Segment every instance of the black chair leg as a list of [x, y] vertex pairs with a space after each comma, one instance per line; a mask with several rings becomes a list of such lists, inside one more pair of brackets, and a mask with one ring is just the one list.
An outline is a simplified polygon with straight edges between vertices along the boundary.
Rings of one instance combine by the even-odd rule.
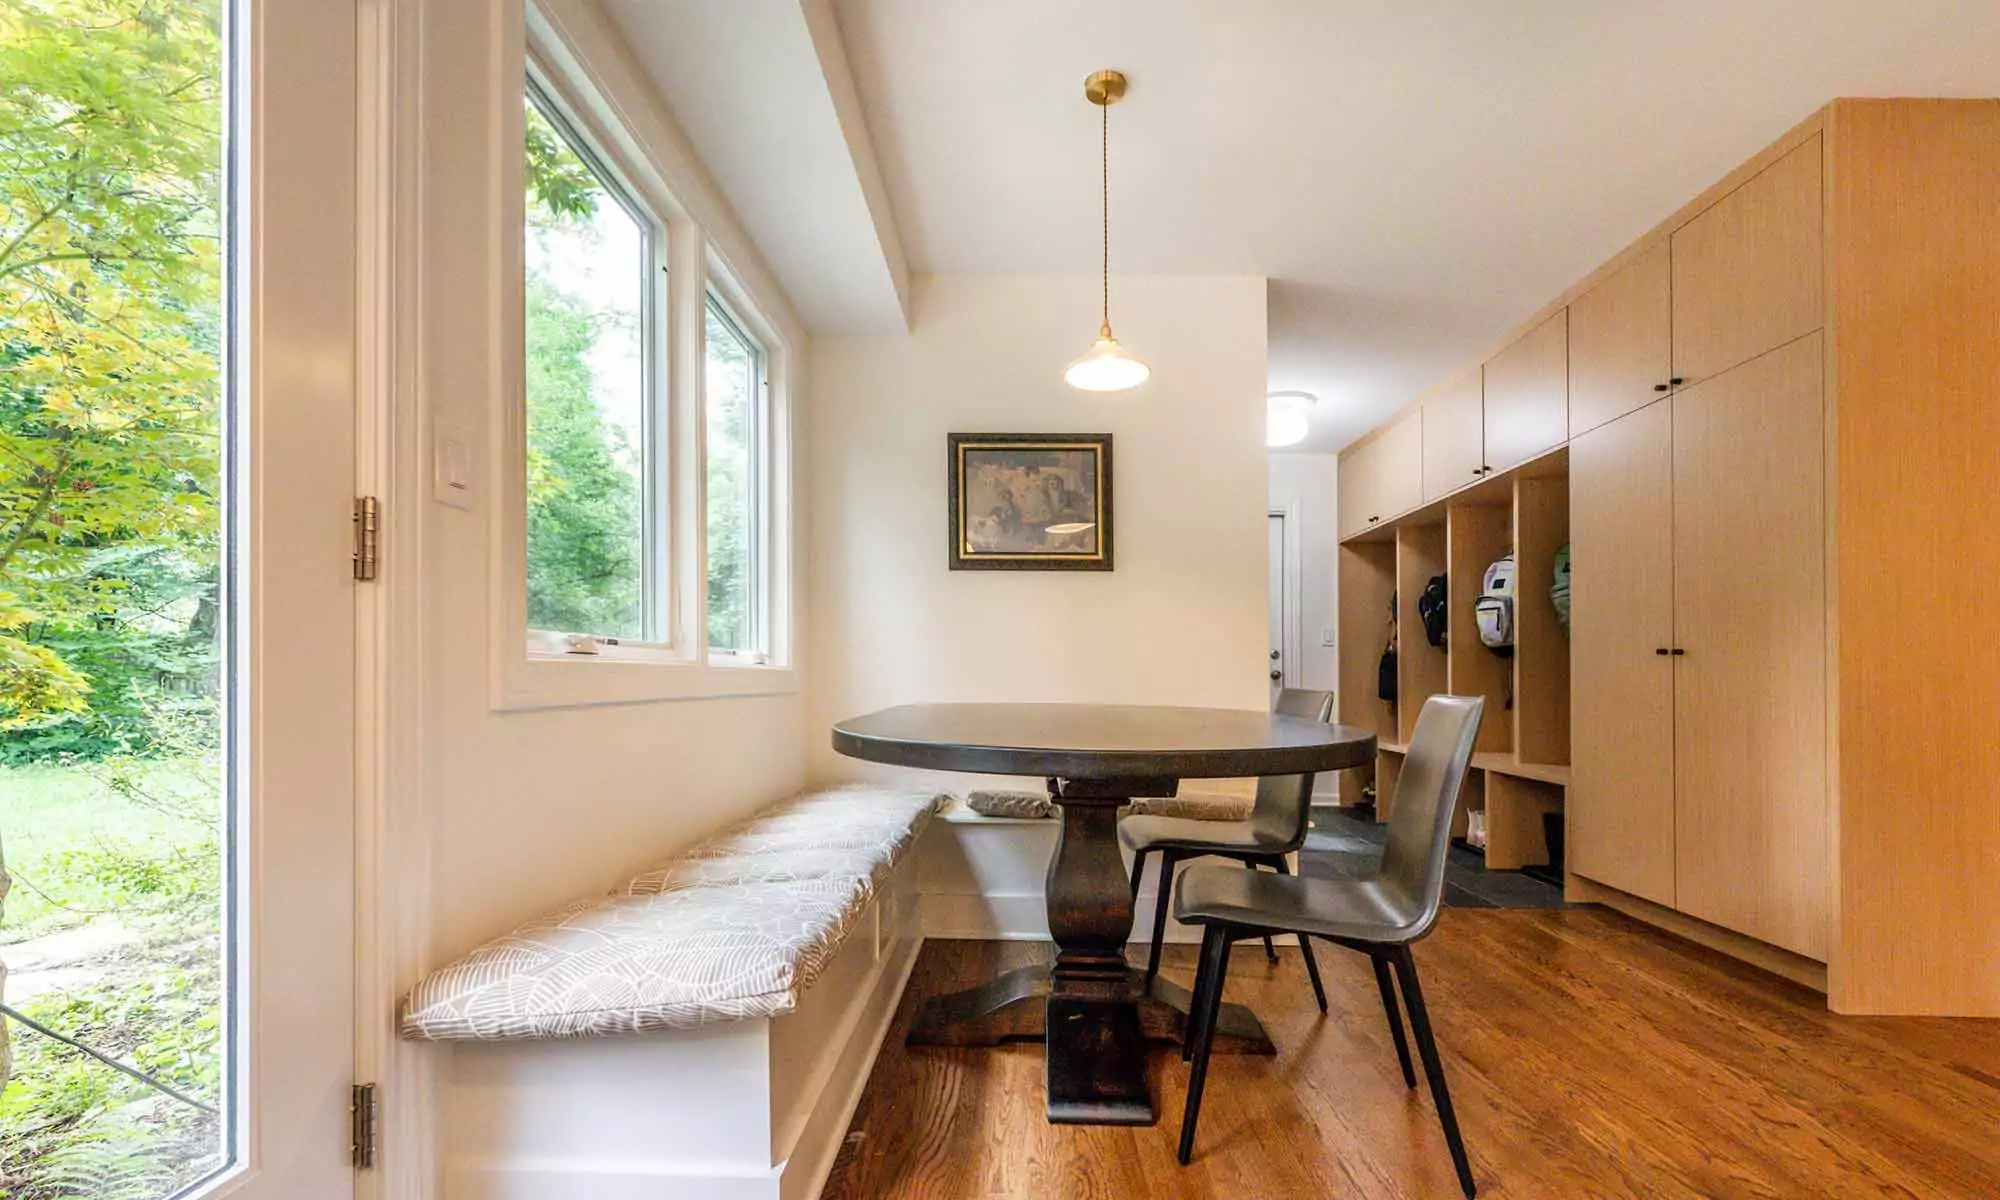
[[1159, 851], [1159, 863], [1156, 875], [1157, 896], [1145, 979], [1149, 986], [1158, 973], [1164, 938], [1165, 926], [1169, 917], [1171, 890], [1179, 859], [1173, 851]]
[[[1309, 937], [1304, 934], [1296, 934], [1309, 978], [1313, 988], [1319, 1009], [1323, 1014], [1328, 1012], [1328, 1004], [1323, 983]], [[1278, 873], [1290, 875], [1289, 869], [1281, 857], [1274, 864]]]
[[1417, 1083], [1401, 1016], [1387, 961], [1380, 953], [1371, 956], [1378, 987], [1406, 1086], [1414, 1090]]
[[1221, 925], [1211, 925], [1205, 933], [1200, 976], [1210, 980], [1200, 992], [1202, 1001], [1197, 1035], [1192, 1050], [1193, 1057], [1178, 1153], [1179, 1161], [1185, 1166], [1191, 1158], [1200, 1104], [1202, 1096], [1224, 989], [1230, 946], [1229, 930]]
[[1414, 958], [1408, 945], [1398, 945], [1391, 951], [1434, 1101], [1466, 1200], [1473, 1200], [1476, 1190], [1469, 1163], [1457, 1123], [1418, 979]]
[[1216, 935], [1219, 925], [1203, 925], [1203, 941], [1198, 955], [1196, 976], [1192, 987], [1187, 1011], [1183, 1024], [1183, 1036], [1181, 1042], [1181, 1058], [1183, 1062], [1191, 1062], [1195, 1044], [1198, 1038], [1202, 1015], [1205, 1011], [1206, 990], [1214, 980], [1208, 968], [1212, 937]]
[[1140, 893], [1145, 863], [1148, 851], [1142, 850], [1134, 852], [1130, 882], [1131, 900], [1135, 907]]

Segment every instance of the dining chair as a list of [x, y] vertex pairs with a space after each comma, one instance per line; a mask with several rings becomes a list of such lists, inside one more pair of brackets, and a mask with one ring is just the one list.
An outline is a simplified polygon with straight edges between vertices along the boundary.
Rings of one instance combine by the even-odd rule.
[[1174, 915], [1183, 923], [1203, 925], [1204, 938], [1182, 1055], [1193, 1063], [1178, 1152], [1183, 1165], [1189, 1161], [1233, 941], [1279, 933], [1322, 939], [1370, 956], [1406, 1086], [1417, 1086], [1389, 969], [1394, 968], [1439, 1118], [1464, 1195], [1471, 1200], [1475, 1187], [1434, 1039], [1410, 946], [1430, 932], [1439, 914], [1454, 810], [1468, 768], [1483, 713], [1483, 697], [1433, 696], [1422, 708], [1398, 781], [1381, 865], [1368, 875], [1337, 879], [1287, 877], [1222, 866], [1195, 866], [1181, 875]]
[[[1235, 859], [1250, 867], [1269, 867], [1280, 876], [1289, 872], [1287, 857], [1303, 847], [1308, 831], [1313, 775], [1258, 778], [1254, 805], [1245, 819], [1220, 821], [1147, 814], [1127, 816], [1118, 823], [1120, 843], [1132, 853], [1131, 894], [1136, 905], [1147, 856], [1158, 854], [1157, 895], [1146, 974], [1147, 983], [1157, 976], [1176, 869], [1187, 859], [1211, 856]], [[1334, 695], [1330, 691], [1284, 688], [1273, 708], [1274, 714], [1328, 723], [1332, 718]], [[1328, 1008], [1323, 985], [1310, 945], [1300, 938], [1303, 957], [1321, 1012]], [[1266, 953], [1274, 963], [1278, 958], [1269, 938], [1265, 939]]]

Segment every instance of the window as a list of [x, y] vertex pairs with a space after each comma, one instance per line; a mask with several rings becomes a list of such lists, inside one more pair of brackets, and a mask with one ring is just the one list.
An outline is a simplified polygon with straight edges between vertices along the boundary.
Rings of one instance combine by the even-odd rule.
[[767, 395], [764, 351], [717, 297], [710, 296], [706, 306], [706, 358], [704, 374], [707, 523], [707, 633], [710, 649], [760, 662], [768, 648], [765, 638], [764, 570]]
[[665, 342], [655, 331], [656, 294], [664, 274], [655, 256], [655, 224], [608, 174], [532, 84], [526, 106], [524, 295], [526, 443], [527, 624], [531, 630], [592, 635], [607, 641], [670, 641], [667, 535], [655, 477], [663, 452], [665, 422], [659, 411]]

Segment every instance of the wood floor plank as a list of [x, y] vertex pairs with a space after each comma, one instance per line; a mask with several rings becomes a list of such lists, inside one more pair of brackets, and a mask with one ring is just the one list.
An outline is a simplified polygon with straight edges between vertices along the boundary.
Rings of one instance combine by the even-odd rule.
[[[1475, 1175], [1484, 1200], [1917, 1197], [1921, 1200], [2000, 1198], [2000, 1022], [1849, 1018], [1827, 1013], [1822, 996], [1599, 908], [1559, 910], [1451, 909], [1416, 954]], [[1320, 952], [1331, 1012], [1318, 1014], [1295, 950], [1274, 967], [1246, 952], [1233, 962], [1227, 998], [1253, 1006], [1270, 1027], [1279, 1055], [1214, 1059], [1192, 1165], [1174, 1159], [1188, 1071], [1171, 1049], [1159, 1048], [1148, 1065], [1161, 1123], [1144, 1129], [1056, 1127], [1045, 1121], [1040, 1047], [904, 1049], [903, 1038], [918, 1001], [1036, 959], [1039, 946], [939, 941], [927, 946], [824, 1192], [826, 1200], [1126, 1200], [1235, 1200], [1242, 1197], [1451, 1198], [1458, 1188], [1426, 1089], [1405, 1089], [1366, 959], [1330, 949]], [[1170, 947], [1164, 970], [1186, 983], [1193, 975], [1190, 948]]]

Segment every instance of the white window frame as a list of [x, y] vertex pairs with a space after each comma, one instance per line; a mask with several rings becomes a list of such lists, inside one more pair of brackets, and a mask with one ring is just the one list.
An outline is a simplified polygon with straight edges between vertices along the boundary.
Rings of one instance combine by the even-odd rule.
[[[595, 152], [591, 160], [660, 224], [655, 255], [664, 250], [661, 308], [666, 344], [660, 436], [665, 446], [649, 481], [666, 505], [659, 573], [670, 580], [664, 641], [597, 645], [597, 654], [576, 654], [546, 638], [531, 638], [526, 620], [526, 464], [523, 279], [525, 205], [523, 155], [518, 149], [501, 157], [492, 209], [501, 283], [494, 319], [499, 336], [488, 455], [492, 487], [489, 628], [491, 706], [504, 711], [738, 696], [796, 694], [800, 685], [794, 655], [790, 341], [763, 316], [754, 296], [677, 196], [670, 178], [696, 164], [678, 161], [674, 146], [658, 154], [628, 124], [655, 120], [650, 112], [631, 114], [603, 91], [602, 72], [581, 58], [565, 38], [573, 29], [526, 4], [520, 73], [499, 69], [490, 78], [503, 146], [523, 146], [523, 90], [530, 80], [576, 140]], [[762, 524], [762, 655], [710, 654], [707, 645], [703, 437], [706, 301], [712, 289], [765, 354]]]

